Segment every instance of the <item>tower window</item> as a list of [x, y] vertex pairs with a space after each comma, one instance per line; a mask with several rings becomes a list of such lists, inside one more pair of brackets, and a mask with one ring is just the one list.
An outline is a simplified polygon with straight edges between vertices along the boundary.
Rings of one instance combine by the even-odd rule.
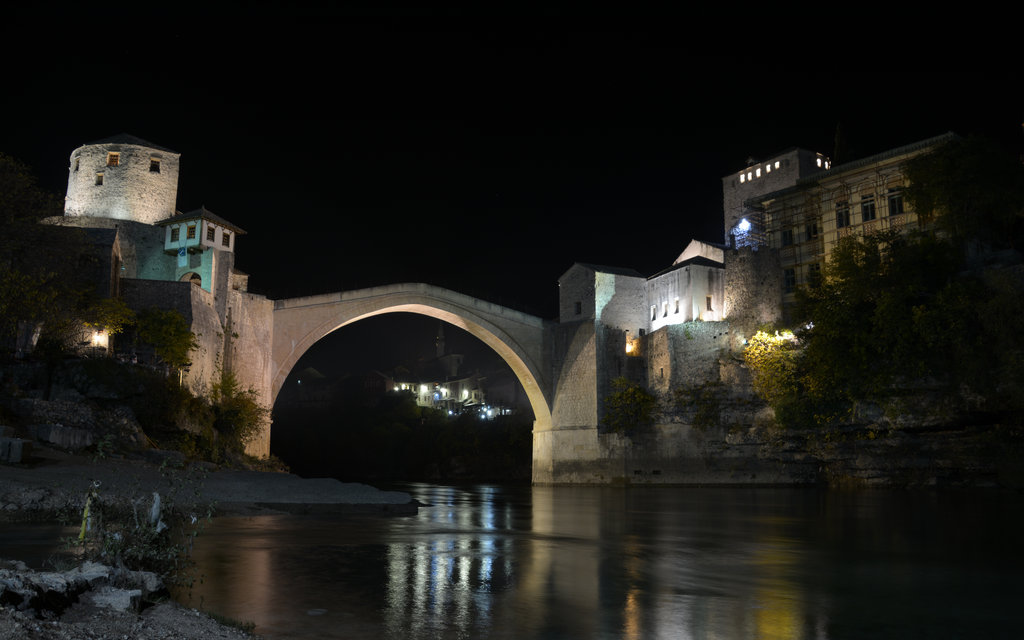
[[103, 173], [97, 173], [96, 176], [95, 184], [98, 185], [103, 185], [104, 175]]
[[119, 162], [120, 156], [119, 152], [108, 152], [106, 165], [113, 167], [119, 166]]
[[680, 310], [680, 302], [678, 297], [676, 297], [674, 301], [674, 313], [678, 314]]
[[230, 232], [225, 230], [222, 235], [222, 245], [225, 247], [230, 247], [230, 242], [231, 236]]
[[667, 317], [668, 313], [668, 303], [667, 301], [663, 303], [663, 314], [662, 312], [663, 317]]
[[582, 304], [580, 301], [576, 301], [574, 307], [575, 311], [575, 315], [581, 315], [582, 313]]
[[706, 310], [709, 311], [714, 311], [712, 303], [713, 299], [711, 295], [707, 295], [709, 296], [706, 296]]
[[206, 240], [212, 243], [215, 239], [215, 227], [209, 224], [207, 225]]
[[160, 173], [160, 159], [156, 158], [151, 158], [150, 163], [149, 172]]
[[73, 171], [77, 172], [79, 169], [80, 161], [80, 157], [75, 157], [74, 160], [73, 167]]
[[196, 239], [196, 225], [187, 225], [186, 239]]
[[172, 227], [170, 234], [170, 242], [178, 242], [180, 235], [180, 227]]
[[652, 305], [650, 309], [651, 313], [650, 319], [653, 321], [656, 319], [657, 315], [657, 310], [656, 305]]

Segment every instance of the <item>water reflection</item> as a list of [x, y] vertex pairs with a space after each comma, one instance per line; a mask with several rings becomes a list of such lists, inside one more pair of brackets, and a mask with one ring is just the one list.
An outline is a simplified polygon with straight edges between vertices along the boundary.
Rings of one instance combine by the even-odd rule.
[[[1011, 534], [986, 534], [988, 526], [1020, 524], [1021, 497], [1009, 501], [937, 498], [932, 494], [835, 494], [803, 490], [741, 489], [456, 488], [413, 485], [407, 488], [429, 506], [414, 517], [297, 518], [293, 517], [224, 518], [199, 539], [197, 558], [207, 579], [193, 590], [193, 601], [221, 614], [258, 623], [258, 631], [270, 638], [659, 638], [688, 639], [779, 638], [809, 640], [848, 637], [996, 637], [1011, 628], [1022, 561]], [[950, 525], [966, 510], [974, 518], [972, 527]], [[968, 618], [955, 623], [946, 609], [952, 604]]]

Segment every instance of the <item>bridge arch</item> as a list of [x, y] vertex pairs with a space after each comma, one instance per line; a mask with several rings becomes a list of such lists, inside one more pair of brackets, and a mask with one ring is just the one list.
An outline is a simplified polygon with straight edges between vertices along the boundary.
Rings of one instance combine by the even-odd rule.
[[544, 324], [542, 319], [446, 289], [421, 283], [409, 283], [275, 301], [273, 317], [273, 339], [271, 385], [271, 404], [275, 401], [288, 375], [303, 354], [323, 337], [344, 326], [373, 316], [397, 312], [411, 312], [439, 319], [466, 330], [493, 349], [510, 367], [522, 385], [534, 412], [536, 430], [549, 430], [552, 424], [547, 382], [542, 366], [543, 358]]

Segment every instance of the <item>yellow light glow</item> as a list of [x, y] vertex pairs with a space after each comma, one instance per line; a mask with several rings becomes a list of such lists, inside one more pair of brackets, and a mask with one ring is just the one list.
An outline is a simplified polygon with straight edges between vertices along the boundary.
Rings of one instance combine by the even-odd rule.
[[93, 331], [93, 334], [91, 342], [94, 347], [102, 347], [104, 348], [108, 346], [108, 336], [103, 330]]

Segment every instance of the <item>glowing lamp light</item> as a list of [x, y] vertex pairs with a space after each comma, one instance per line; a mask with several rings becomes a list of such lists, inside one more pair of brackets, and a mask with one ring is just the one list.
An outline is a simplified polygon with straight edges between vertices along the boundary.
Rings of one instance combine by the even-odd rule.
[[751, 224], [745, 217], [738, 223], [738, 229], [743, 232], [749, 231]]
[[93, 332], [91, 343], [93, 347], [99, 347], [106, 348], [108, 345], [108, 337], [104, 330], [98, 330]]
[[626, 353], [630, 353], [633, 351], [634, 347], [632, 343], [631, 342], [627, 342], [625, 348]]

